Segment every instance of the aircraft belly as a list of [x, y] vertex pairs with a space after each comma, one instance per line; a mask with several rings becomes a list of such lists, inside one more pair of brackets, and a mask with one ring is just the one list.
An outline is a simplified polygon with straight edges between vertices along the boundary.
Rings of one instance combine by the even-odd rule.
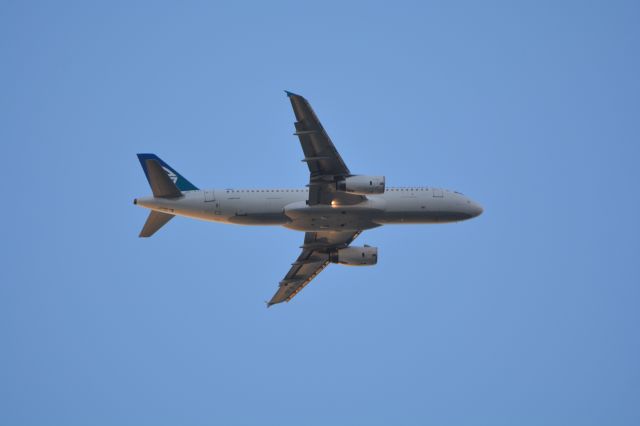
[[288, 222], [289, 218], [283, 214], [283, 206], [288, 203], [283, 197], [277, 196], [266, 196], [255, 194], [238, 194], [236, 193], [221, 202], [222, 209], [228, 223], [243, 225], [282, 225]]
[[288, 228], [303, 231], [317, 231], [321, 230], [342, 231], [351, 231], [371, 229], [381, 225], [374, 220], [382, 214], [383, 210], [377, 206], [373, 206], [372, 203], [364, 203], [357, 205], [340, 206], [320, 205], [308, 206], [305, 202], [291, 203], [285, 207], [285, 213], [290, 221], [283, 225]]
[[440, 212], [418, 211], [398, 211], [396, 212], [386, 212], [384, 216], [378, 219], [378, 222], [382, 224], [418, 224], [439, 223], [443, 221]]
[[375, 228], [382, 225], [371, 221], [359, 221], [355, 220], [351, 221], [345, 220], [339, 222], [331, 221], [320, 221], [297, 219], [281, 225], [289, 229], [308, 232], [319, 231], [350, 231], [348, 232], [360, 231]]
[[244, 225], [283, 225], [289, 222], [289, 220], [286, 216], [281, 213], [252, 213], [250, 214], [236, 214], [229, 217], [228, 220], [229, 223]]
[[434, 224], [439, 223], [454, 222], [468, 219], [469, 215], [465, 213], [455, 201], [447, 199], [447, 197], [437, 198], [429, 196], [401, 196], [388, 200], [386, 212], [377, 221], [382, 224]]

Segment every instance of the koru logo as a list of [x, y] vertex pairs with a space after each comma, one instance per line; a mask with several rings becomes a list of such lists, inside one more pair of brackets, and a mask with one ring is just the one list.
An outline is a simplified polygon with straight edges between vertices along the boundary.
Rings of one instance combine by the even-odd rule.
[[177, 182], [178, 178], [175, 173], [174, 173], [170, 170], [164, 167], [161, 167], [164, 169], [168, 176], [172, 181], [175, 185]]

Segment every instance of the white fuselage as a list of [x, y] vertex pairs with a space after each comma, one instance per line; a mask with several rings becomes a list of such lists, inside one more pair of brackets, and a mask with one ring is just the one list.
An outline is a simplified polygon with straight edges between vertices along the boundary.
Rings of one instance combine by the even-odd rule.
[[220, 189], [184, 191], [182, 197], [172, 198], [162, 198], [146, 197], [138, 198], [133, 202], [139, 206], [166, 213], [209, 221], [245, 225], [278, 225], [301, 231], [318, 231], [322, 230], [345, 231], [358, 231], [377, 227], [386, 224], [408, 224], [453, 222], [473, 218], [482, 213], [482, 208], [476, 203], [458, 192], [425, 187], [389, 188], [382, 194], [368, 195], [366, 200], [358, 204], [346, 205], [307, 205], [308, 189]]

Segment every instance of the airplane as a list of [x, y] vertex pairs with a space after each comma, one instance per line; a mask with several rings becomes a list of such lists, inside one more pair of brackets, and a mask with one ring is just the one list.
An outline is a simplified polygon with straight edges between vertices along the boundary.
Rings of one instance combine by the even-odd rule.
[[310, 176], [305, 188], [219, 189], [199, 189], [174, 169], [154, 154], [137, 154], [151, 189], [153, 195], [134, 199], [134, 204], [151, 210], [139, 236], [150, 237], [175, 216], [179, 216], [221, 223], [243, 225], [274, 225], [305, 232], [300, 254], [279, 284], [278, 289], [266, 306], [290, 301], [326, 267], [331, 263], [353, 266], [368, 266], [377, 264], [378, 248], [366, 245], [357, 247], [350, 244], [364, 231], [388, 224], [430, 224], [462, 221], [479, 216], [484, 211], [480, 205], [459, 192], [424, 186], [418, 187], [386, 187], [385, 176], [356, 175], [351, 172], [338, 152], [309, 103], [304, 97], [285, 91], [292, 105], [295, 117], [295, 134], [299, 139]]

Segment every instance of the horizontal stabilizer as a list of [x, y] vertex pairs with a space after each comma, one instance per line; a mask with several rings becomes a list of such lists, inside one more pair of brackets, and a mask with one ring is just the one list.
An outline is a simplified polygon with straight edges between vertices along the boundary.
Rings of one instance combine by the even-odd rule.
[[174, 217], [174, 215], [155, 211], [151, 211], [138, 237], [150, 237], [156, 232], [170, 220]]
[[173, 198], [182, 196], [182, 192], [177, 187], [156, 159], [146, 159], [146, 163], [149, 181], [154, 197], [159, 198]]

